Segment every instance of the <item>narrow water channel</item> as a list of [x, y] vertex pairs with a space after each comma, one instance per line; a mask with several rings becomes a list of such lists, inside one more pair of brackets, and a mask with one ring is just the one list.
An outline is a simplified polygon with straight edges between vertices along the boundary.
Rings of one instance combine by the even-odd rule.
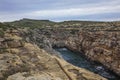
[[119, 80], [118, 76], [117, 76], [114, 74], [110, 72], [110, 71], [105, 68], [104, 67], [102, 64], [96, 64], [92, 62], [87, 60], [86, 58], [81, 55], [77, 53], [72, 52], [66, 48], [55, 48], [56, 51], [58, 51], [60, 56], [62, 56], [62, 58], [66, 60], [68, 62], [76, 66], [84, 68], [98, 74], [108, 79], [109, 80]]

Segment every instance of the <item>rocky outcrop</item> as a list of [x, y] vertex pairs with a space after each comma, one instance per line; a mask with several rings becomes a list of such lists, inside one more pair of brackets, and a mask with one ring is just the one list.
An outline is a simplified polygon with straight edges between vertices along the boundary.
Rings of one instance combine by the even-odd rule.
[[[94, 31], [80, 30], [63, 28], [61, 29], [58, 28], [54, 29], [40, 29], [28, 30], [28, 32], [27, 32], [28, 35], [26, 39], [30, 40], [27, 42], [31, 42], [32, 41], [39, 46], [43, 48], [47, 51], [52, 53], [53, 52], [52, 47], [66, 47], [73, 51], [76, 51], [82, 53], [88, 58], [93, 61], [99, 62], [101, 63], [112, 71], [119, 75], [120, 73], [120, 53], [119, 55], [120, 49], [120, 32], [118, 31]], [[33, 36], [34, 37], [29, 37], [29, 36]], [[28, 34], [28, 33], [32, 33], [30, 34]]]
[[120, 32], [113, 32], [102, 31], [98, 32], [80, 32], [78, 36], [78, 38], [71, 38], [70, 36], [66, 42], [67, 47], [71, 49], [72, 50], [80, 51], [81, 53], [81, 51], [90, 59], [94, 61], [95, 61], [99, 62], [103, 64], [113, 71], [119, 75], [120, 73], [120, 53], [119, 55], [120, 51]]
[[46, 50], [40, 49], [37, 45], [30, 43], [26, 42], [22, 37], [20, 37], [19, 31], [6, 31], [4, 37], [0, 38], [0, 80], [36, 80], [108, 80], [98, 75], [86, 70], [85, 69], [76, 67], [55, 56], [52, 56], [45, 51]]

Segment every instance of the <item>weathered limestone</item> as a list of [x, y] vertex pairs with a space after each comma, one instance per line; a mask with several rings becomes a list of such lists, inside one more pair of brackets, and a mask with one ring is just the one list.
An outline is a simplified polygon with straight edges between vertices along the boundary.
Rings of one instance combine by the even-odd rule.
[[[63, 60], [49, 54], [44, 50], [39, 48], [37, 45], [25, 42], [24, 40], [20, 38], [21, 39], [12, 38], [8, 37], [4, 39], [0, 43], [3, 44], [3, 41], [6, 46], [3, 45], [2, 44], [0, 49], [2, 50], [4, 46], [4, 50], [1, 52], [0, 53], [0, 80], [35, 80], [108, 80], [102, 77], [97, 74], [95, 74], [82, 68], [79, 68], [72, 65], [68, 63]], [[13, 32], [12, 35], [14, 35]], [[22, 41], [23, 43], [20, 42]]]
[[[77, 30], [68, 29], [64, 28], [66, 29], [43, 29], [43, 33], [42, 30], [28, 30], [28, 34], [30, 31], [31, 35], [30, 33], [27, 37], [30, 41], [27, 42], [34, 42], [39, 46], [45, 49], [49, 52], [52, 48], [52, 46], [55, 47], [65, 47], [69, 48], [69, 49], [74, 51], [81, 52], [85, 55], [90, 59], [94, 61], [100, 62], [101, 63], [108, 68], [117, 74], [120, 75], [120, 53], [120, 32], [118, 31], [92, 31], [81, 30], [77, 32], [75, 31]], [[31, 36], [34, 36], [34, 38], [31, 38]], [[49, 34], [44, 34], [44, 33], [48, 33]], [[74, 35], [73, 33], [74, 31]], [[48, 41], [45, 41], [46, 40]]]

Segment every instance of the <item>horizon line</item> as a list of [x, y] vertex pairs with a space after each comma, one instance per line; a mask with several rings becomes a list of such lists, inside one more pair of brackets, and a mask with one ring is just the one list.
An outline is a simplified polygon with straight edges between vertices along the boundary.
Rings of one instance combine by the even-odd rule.
[[79, 21], [92, 22], [119, 22], [120, 20], [120, 19], [118, 20], [93, 20], [81, 19], [74, 19], [62, 20], [56, 20], [44, 19], [39, 19], [27, 18], [21, 18], [23, 19], [19, 19], [8, 21], [0, 21], [2, 23], [13, 22], [23, 20], [27, 19], [25, 20], [34, 20], [43, 21], [47, 20], [45, 21], [57, 22], [61, 22], [74, 21]]

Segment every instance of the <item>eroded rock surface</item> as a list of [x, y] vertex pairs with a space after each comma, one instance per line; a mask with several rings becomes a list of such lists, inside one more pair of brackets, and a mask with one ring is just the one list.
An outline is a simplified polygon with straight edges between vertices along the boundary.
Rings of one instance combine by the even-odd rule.
[[98, 32], [80, 32], [77, 39], [72, 38], [68, 38], [67, 42], [67, 46], [71, 49], [79, 51], [83, 51], [86, 56], [91, 59], [91, 60], [100, 62], [115, 72], [119, 75], [120, 73], [120, 53], [119, 55], [120, 51], [120, 32], [111, 32], [102, 31]]
[[46, 50], [40, 49], [37, 45], [30, 43], [26, 42], [21, 36], [20, 38], [20, 32], [16, 30], [17, 31], [9, 31], [5, 32], [5, 33], [4, 37], [1, 37], [0, 42], [0, 76], [0, 80], [108, 80], [98, 75], [86, 70], [85, 69], [76, 67], [68, 63], [63, 60], [56, 57], [57, 56], [52, 56], [45, 51]]
[[[49, 53], [52, 49], [52, 47], [66, 47], [73, 51], [75, 51], [83, 53], [85, 55], [91, 60], [102, 63], [105, 66], [117, 74], [120, 75], [120, 43], [120, 31], [101, 31], [94, 31], [82, 30], [66, 29], [61, 29], [57, 28], [59, 29], [36, 29], [28, 31], [29, 35], [30, 33], [32, 34], [28, 36], [33, 36], [32, 38], [28, 37], [25, 39], [29, 42], [34, 41], [39, 46], [46, 49]], [[40, 43], [42, 44], [39, 44]]]

